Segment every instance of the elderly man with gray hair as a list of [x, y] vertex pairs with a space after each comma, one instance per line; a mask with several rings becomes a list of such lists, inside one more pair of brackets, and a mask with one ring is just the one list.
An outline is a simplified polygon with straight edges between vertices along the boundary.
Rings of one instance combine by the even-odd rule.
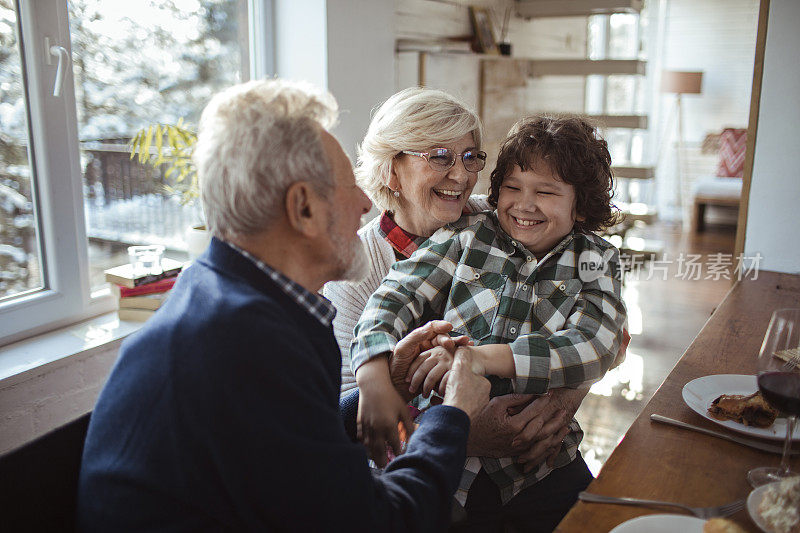
[[[367, 262], [357, 232], [361, 216], [371, 204], [355, 183], [350, 161], [329, 130], [338, 114], [333, 97], [304, 85], [269, 79], [236, 86], [216, 96], [202, 114], [196, 156], [206, 221], [214, 237], [207, 251], [181, 275], [166, 303], [140, 331], [127, 339], [94, 410], [84, 451], [79, 487], [78, 526], [82, 531], [273, 530], [312, 531], [441, 531], [448, 525], [451, 500], [463, 467], [470, 418], [488, 402], [489, 383], [471, 361], [457, 358], [442, 406], [429, 409], [404, 452], [377, 477], [368, 469], [365, 448], [354, 441], [357, 394], [339, 403], [340, 353], [332, 331], [333, 305], [316, 293], [326, 281], [363, 277]], [[449, 324], [437, 320], [417, 329], [396, 345], [396, 355], [406, 358], [429, 348], [449, 330]]]

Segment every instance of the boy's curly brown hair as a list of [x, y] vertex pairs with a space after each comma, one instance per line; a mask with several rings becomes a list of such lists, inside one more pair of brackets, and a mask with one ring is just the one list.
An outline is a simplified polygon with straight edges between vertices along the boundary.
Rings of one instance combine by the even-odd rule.
[[523, 171], [533, 170], [538, 164], [545, 164], [559, 178], [574, 187], [576, 198], [576, 212], [586, 220], [575, 222], [575, 230], [584, 232], [600, 230], [616, 224], [619, 219], [618, 211], [611, 201], [613, 189], [613, 179], [611, 169], [611, 158], [606, 141], [599, 136], [595, 127], [582, 118], [573, 116], [536, 116], [520, 119], [511, 129], [502, 144], [495, 169], [491, 172], [489, 198], [489, 203], [496, 208], [502, 182], [517, 164]]

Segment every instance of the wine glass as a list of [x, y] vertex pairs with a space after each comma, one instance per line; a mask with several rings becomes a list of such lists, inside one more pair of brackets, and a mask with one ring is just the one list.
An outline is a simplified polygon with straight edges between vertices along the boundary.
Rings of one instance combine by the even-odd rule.
[[758, 357], [758, 370], [757, 383], [763, 397], [772, 407], [787, 415], [787, 433], [783, 449], [782, 459], [779, 467], [761, 467], [750, 470], [747, 475], [748, 482], [754, 487], [800, 474], [790, 470], [789, 457], [793, 432], [800, 414], [800, 309], [778, 309], [773, 314]]

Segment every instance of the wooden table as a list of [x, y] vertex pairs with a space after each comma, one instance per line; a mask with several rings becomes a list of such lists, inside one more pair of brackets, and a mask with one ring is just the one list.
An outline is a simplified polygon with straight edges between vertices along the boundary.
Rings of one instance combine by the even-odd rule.
[[[682, 400], [682, 388], [689, 381], [709, 374], [756, 374], [757, 356], [773, 310], [786, 307], [800, 307], [800, 276], [761, 271], [756, 279], [737, 282], [716, 310], [613, 452], [596, 479], [587, 490], [597, 494], [673, 501], [694, 506], [720, 505], [747, 496], [751, 489], [745, 478], [746, 472], [755, 466], [778, 466], [781, 456], [760, 451], [714, 437], [650, 421], [649, 416], [654, 413], [723, 432], [728, 430], [705, 419], [690, 409]], [[626, 520], [642, 515], [672, 512], [663, 508], [649, 508], [578, 502], [558, 526], [557, 532], [607, 532]], [[730, 517], [746, 530], [758, 531], [745, 510]], [[796, 455], [791, 462], [793, 469], [800, 469], [800, 460]]]

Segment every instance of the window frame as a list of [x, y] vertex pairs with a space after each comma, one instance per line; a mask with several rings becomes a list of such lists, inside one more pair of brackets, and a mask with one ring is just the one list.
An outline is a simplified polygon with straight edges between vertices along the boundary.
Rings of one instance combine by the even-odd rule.
[[[64, 47], [72, 58], [67, 7], [67, 0], [15, 0], [21, 59], [27, 106], [29, 134], [29, 162], [32, 179], [32, 192], [44, 287], [13, 296], [0, 304], [0, 346], [111, 311], [115, 308], [115, 301], [107, 289], [90, 294], [88, 246], [84, 212], [78, 129], [72, 61], [67, 66], [60, 98], [52, 96], [57, 60], [48, 65], [45, 37], [53, 44]], [[273, 0], [240, 0], [248, 3], [249, 78], [254, 79], [270, 75], [274, 67], [273, 22]]]

